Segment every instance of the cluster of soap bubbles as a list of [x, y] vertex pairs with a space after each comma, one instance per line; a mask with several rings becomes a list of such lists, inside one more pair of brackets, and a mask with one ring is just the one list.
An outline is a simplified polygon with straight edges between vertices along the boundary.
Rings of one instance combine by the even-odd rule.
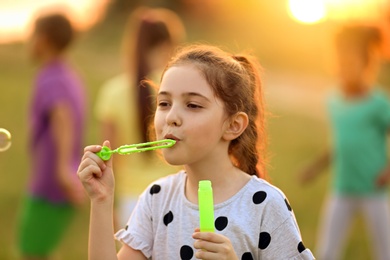
[[7, 150], [11, 147], [11, 135], [9, 131], [3, 128], [0, 128], [0, 152], [3, 152]]

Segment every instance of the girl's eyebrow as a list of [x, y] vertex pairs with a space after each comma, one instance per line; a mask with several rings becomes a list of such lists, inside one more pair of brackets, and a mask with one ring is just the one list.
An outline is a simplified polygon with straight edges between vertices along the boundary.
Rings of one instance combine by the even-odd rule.
[[161, 91], [156, 95], [159, 96], [171, 96], [171, 94], [169, 92], [165, 91]]
[[[183, 97], [188, 97], [190, 96], [199, 97], [207, 101], [207, 102], [211, 102], [207, 97], [197, 92], [187, 92], [182, 94]], [[158, 96], [171, 96], [171, 93], [170, 93], [166, 91], [160, 91], [158, 94]]]

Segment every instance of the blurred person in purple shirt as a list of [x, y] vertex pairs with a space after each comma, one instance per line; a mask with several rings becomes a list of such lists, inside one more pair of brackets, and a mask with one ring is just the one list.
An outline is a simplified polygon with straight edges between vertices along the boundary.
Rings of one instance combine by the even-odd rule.
[[29, 187], [24, 200], [20, 218], [18, 244], [23, 259], [48, 259], [53, 253], [60, 242], [74, 215], [76, 206], [82, 203], [84, 196], [81, 186], [77, 178], [76, 173], [82, 151], [82, 139], [84, 127], [84, 109], [85, 103], [84, 88], [79, 78], [66, 61], [65, 53], [73, 39], [74, 32], [70, 22], [66, 17], [60, 14], [51, 14], [37, 18], [30, 44], [31, 58], [40, 66], [35, 82], [29, 111], [30, 129], [30, 144], [29, 142], [31, 167]]

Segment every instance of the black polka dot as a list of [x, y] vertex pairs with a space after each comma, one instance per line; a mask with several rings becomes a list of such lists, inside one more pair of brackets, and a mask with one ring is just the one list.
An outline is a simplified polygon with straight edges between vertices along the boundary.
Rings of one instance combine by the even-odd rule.
[[299, 243], [297, 248], [300, 254], [301, 253], [305, 250], [306, 250], [306, 249], [302, 241], [300, 242]]
[[285, 200], [284, 200], [288, 210], [291, 211], [292, 211], [292, 209], [286, 197]]
[[254, 259], [251, 253], [249, 252], [247, 252], [243, 254], [241, 258], [241, 260], [253, 260]]
[[269, 245], [271, 241], [271, 237], [269, 233], [265, 232], [261, 232], [259, 238], [259, 240], [258, 247], [263, 250], [267, 248]]
[[159, 193], [161, 189], [161, 186], [156, 184], [155, 184], [151, 187], [150, 192], [151, 195]]
[[192, 248], [190, 246], [186, 245], [185, 245], [181, 247], [180, 252], [180, 256], [182, 260], [189, 260], [193, 257], [194, 253]]
[[170, 211], [164, 216], [163, 221], [166, 226], [168, 226], [168, 224], [172, 222], [174, 217], [172, 212]]
[[259, 204], [263, 202], [266, 198], [267, 197], [267, 193], [263, 191], [259, 191], [254, 194], [252, 200], [253, 198], [253, 203], [255, 204]]
[[228, 224], [228, 218], [223, 216], [218, 217], [215, 221], [215, 228], [219, 231], [223, 231], [221, 230], [225, 229]]
[[126, 225], [125, 230], [128, 230], [128, 225]]

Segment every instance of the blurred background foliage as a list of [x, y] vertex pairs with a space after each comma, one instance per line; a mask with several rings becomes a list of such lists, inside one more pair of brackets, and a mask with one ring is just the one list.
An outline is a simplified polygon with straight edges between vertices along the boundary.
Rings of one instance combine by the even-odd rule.
[[[328, 132], [323, 101], [327, 92], [335, 81], [335, 75], [333, 67], [332, 36], [340, 25], [353, 20], [366, 23], [388, 23], [388, 12], [382, 8], [384, 1], [377, 1], [378, 12], [374, 15], [365, 15], [370, 9], [361, 11], [361, 15], [345, 10], [345, 14], [333, 19], [329, 13], [327, 18], [317, 23], [307, 24], [297, 21], [289, 13], [286, 0], [247, 0], [243, 1], [235, 0], [116, 0], [106, 1], [101, 6], [103, 11], [95, 23], [88, 28], [80, 31], [78, 39], [72, 47], [69, 58], [84, 79], [88, 95], [88, 119], [84, 145], [100, 143], [98, 124], [92, 112], [97, 92], [102, 83], [122, 70], [122, 62], [120, 45], [128, 16], [134, 8], [140, 5], [169, 8], [179, 13], [184, 21], [188, 32], [187, 43], [197, 42], [214, 44], [234, 52], [246, 50], [257, 56], [264, 69], [263, 78], [267, 105], [269, 114], [268, 121], [270, 163], [268, 169], [271, 182], [282, 189], [289, 199], [298, 220], [305, 245], [314, 251], [317, 227], [323, 201], [326, 195], [330, 179], [330, 174], [324, 174], [310, 186], [302, 186], [298, 180], [299, 171], [315, 154], [320, 152], [329, 143]], [[0, 44], [0, 126], [9, 130], [12, 135], [12, 147], [7, 151], [0, 154], [0, 245], [0, 259], [15, 259], [17, 254], [15, 250], [15, 232], [20, 204], [27, 183], [30, 162], [27, 150], [27, 117], [32, 84], [37, 67], [28, 58], [28, 42], [25, 37], [22, 41], [13, 41]], [[58, 253], [58, 259], [87, 259], [89, 207], [87, 202], [84, 207], [80, 208], [79, 213]], [[344, 259], [370, 259], [371, 252], [362, 219], [359, 218], [353, 225]], [[385, 60], [379, 81], [386, 89], [390, 84], [389, 63]], [[354, 2], [362, 5], [375, 2], [358, 0]], [[0, 4], [0, 8], [5, 9], [6, 5]], [[87, 18], [94, 13], [86, 13]]]

